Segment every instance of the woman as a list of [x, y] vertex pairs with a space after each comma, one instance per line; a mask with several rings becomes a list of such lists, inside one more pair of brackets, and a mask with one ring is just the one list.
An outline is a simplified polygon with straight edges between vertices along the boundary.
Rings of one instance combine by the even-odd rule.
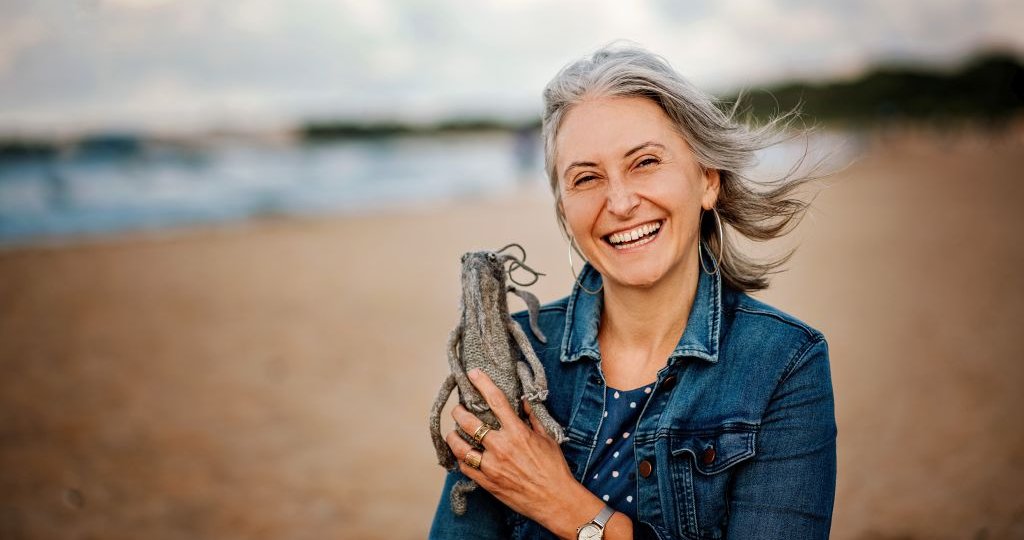
[[[741, 254], [731, 236], [734, 231], [750, 239], [767, 240], [784, 234], [798, 219], [806, 205], [790, 196], [807, 178], [788, 177], [753, 190], [743, 175], [757, 150], [766, 146], [776, 123], [754, 131], [737, 123], [657, 57], [639, 48], [611, 46], [563, 69], [545, 88], [544, 134], [546, 163], [560, 225], [586, 261], [571, 295], [541, 308], [540, 324], [548, 343], [532, 342], [549, 378], [548, 410], [564, 427], [570, 440], [559, 446], [540, 429], [518, 419], [486, 374], [469, 374], [503, 425], [500, 430], [481, 429], [482, 422], [460, 405], [453, 410], [454, 420], [468, 433], [480, 433], [485, 451], [478, 453], [452, 431], [445, 440], [462, 462], [448, 477], [431, 531], [432, 538], [827, 538], [835, 490], [836, 434], [827, 347], [821, 332], [745, 294], [767, 287], [766, 274], [785, 260], [757, 263]], [[453, 482], [468, 477], [484, 487], [468, 494], [468, 513], [456, 517], [447, 498]]]

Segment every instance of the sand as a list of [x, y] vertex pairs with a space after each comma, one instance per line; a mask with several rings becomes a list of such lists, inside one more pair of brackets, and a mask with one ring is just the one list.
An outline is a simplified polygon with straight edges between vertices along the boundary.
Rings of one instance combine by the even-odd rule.
[[[510, 194], [354, 217], [269, 220], [156, 234], [128, 234], [52, 247], [18, 248], [0, 254], [0, 538], [217, 539], [423, 538], [440, 494], [443, 472], [436, 464], [427, 433], [427, 411], [446, 370], [443, 344], [457, 317], [459, 254], [517, 240], [528, 249], [530, 264], [548, 274], [533, 290], [546, 302], [565, 295], [571, 283], [563, 242], [554, 225], [548, 195], [537, 187]], [[794, 238], [802, 245], [786, 272], [761, 297], [824, 331], [830, 340], [839, 432], [839, 475], [833, 539], [1024, 538], [1024, 430], [1018, 417], [1024, 406], [1024, 354], [1018, 310], [1024, 287], [1024, 245], [1017, 236], [1024, 230], [1024, 144], [1019, 137], [898, 132], [867, 135], [863, 157], [831, 180]]]

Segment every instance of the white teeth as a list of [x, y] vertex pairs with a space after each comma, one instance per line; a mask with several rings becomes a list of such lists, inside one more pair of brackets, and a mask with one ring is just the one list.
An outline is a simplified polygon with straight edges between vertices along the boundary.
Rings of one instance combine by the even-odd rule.
[[642, 225], [632, 230], [613, 234], [608, 238], [611, 243], [616, 244], [635, 241], [660, 229], [661, 223], [656, 221], [655, 223]]

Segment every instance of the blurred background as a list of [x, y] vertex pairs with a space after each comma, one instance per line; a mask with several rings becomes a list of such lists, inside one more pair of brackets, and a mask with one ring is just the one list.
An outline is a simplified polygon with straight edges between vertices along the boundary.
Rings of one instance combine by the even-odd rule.
[[815, 133], [762, 152], [758, 173], [767, 177], [784, 170], [806, 149], [835, 173], [809, 193], [815, 206], [799, 229], [769, 252], [800, 245], [789, 266], [760, 297], [822, 330], [829, 338], [837, 409], [839, 473], [832, 537], [840, 539], [1024, 539], [1024, 396], [1019, 304], [1024, 297], [1024, 186], [1024, 3], [1013, 1], [810, 2], [805, 0], [692, 2], [248, 0], [2, 0], [0, 15], [0, 538], [423, 538], [427, 533], [444, 478], [429, 441], [426, 414], [447, 369], [444, 347], [457, 316], [460, 254], [520, 242], [532, 267], [547, 274], [532, 290], [546, 303], [568, 294], [572, 280], [543, 172], [538, 131], [542, 88], [561, 66], [617, 38], [630, 39], [656, 52], [726, 106], [742, 95], [741, 112], [752, 123], [798, 105]]

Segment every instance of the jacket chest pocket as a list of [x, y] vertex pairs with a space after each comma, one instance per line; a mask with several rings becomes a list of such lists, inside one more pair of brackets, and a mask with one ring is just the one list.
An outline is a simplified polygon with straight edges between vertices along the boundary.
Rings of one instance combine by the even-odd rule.
[[727, 425], [707, 431], [687, 431], [671, 436], [669, 443], [673, 499], [676, 506], [674, 514], [676, 530], [680, 536], [703, 539], [718, 539], [723, 537], [729, 510], [729, 488], [735, 472], [746, 462], [755, 455], [756, 427], [747, 424], [737, 425]]

